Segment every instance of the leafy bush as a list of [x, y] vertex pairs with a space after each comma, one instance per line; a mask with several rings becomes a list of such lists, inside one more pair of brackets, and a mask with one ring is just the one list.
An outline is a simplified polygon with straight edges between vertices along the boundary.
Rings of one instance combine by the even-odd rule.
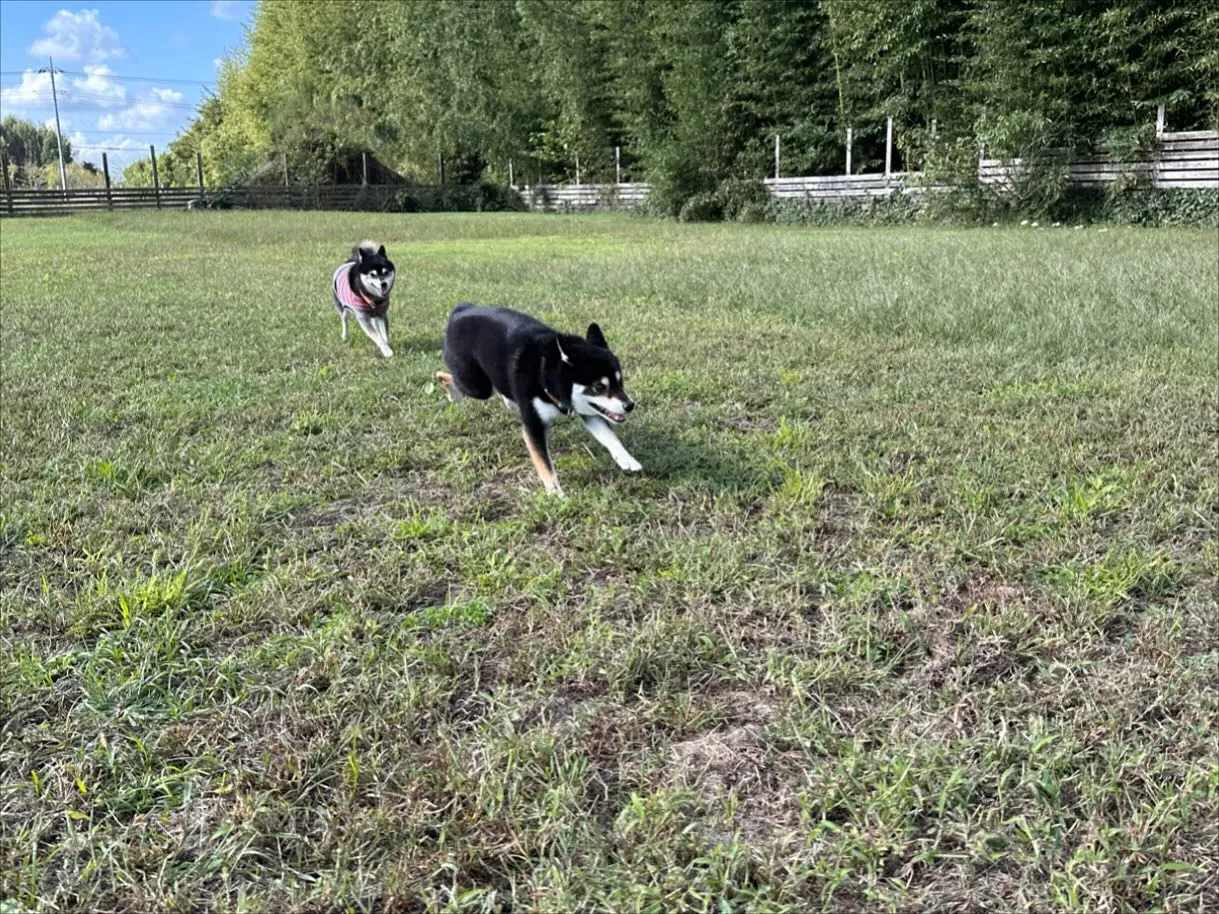
[[505, 184], [498, 184], [484, 179], [470, 187], [470, 197], [474, 210], [478, 212], [504, 212], [523, 211], [527, 209], [519, 193], [511, 187]]
[[1111, 223], [1147, 226], [1172, 226], [1219, 227], [1219, 189], [1156, 189], [1142, 185], [1122, 187], [1116, 183], [1110, 189], [1070, 187], [1047, 208], [1025, 213], [995, 196], [980, 197], [968, 189], [959, 193], [953, 190], [927, 191], [920, 195], [895, 194], [866, 201], [772, 200], [766, 208], [766, 218], [777, 223], [820, 226], [843, 225], [896, 225], [924, 221], [940, 221], [955, 224], [981, 224], [1019, 219], [1043, 219], [1064, 224]]
[[1113, 162], [1132, 162], [1146, 160], [1155, 144], [1155, 126], [1150, 122], [1135, 126], [1114, 128], [1106, 132], [1099, 143], [1101, 149]]
[[758, 223], [766, 221], [767, 217], [767, 204], [763, 203], [750, 202], [742, 206], [737, 215], [736, 221], [743, 223]]
[[697, 189], [705, 182], [687, 172], [677, 181], [675, 173], [669, 173], [668, 178], [652, 184], [643, 211], [648, 215], [663, 217], [675, 216], [682, 222], [705, 221], [736, 221], [757, 222], [764, 221], [767, 206], [771, 198], [764, 184], [760, 181], [740, 178], [730, 178], [721, 182], [715, 190]]
[[649, 215], [681, 218], [686, 206], [694, 197], [711, 193], [716, 186], [714, 177], [707, 173], [705, 167], [692, 152], [685, 150], [675, 143], [668, 143], [658, 150], [649, 170], [650, 190], [646, 209]]
[[772, 199], [767, 208], [767, 219], [781, 224], [818, 226], [851, 225], [881, 226], [910, 224], [920, 219], [921, 209], [919, 199], [913, 195], [895, 193], [885, 197], [878, 197], [861, 200], [838, 201], [820, 200], [808, 197], [801, 199]]
[[1167, 189], [1138, 188], [1113, 196], [1106, 201], [1105, 215], [1108, 219], [1118, 223], [1148, 226], [1189, 226], [1219, 228], [1219, 189]]
[[700, 192], [688, 197], [681, 207], [678, 217], [681, 222], [697, 222], [718, 221], [722, 219], [724, 215], [723, 205], [718, 193]]
[[738, 178], [731, 178], [722, 182], [715, 193], [719, 200], [723, 219], [727, 221], [742, 221], [741, 214], [746, 207], [755, 206], [765, 207], [771, 197], [766, 187], [761, 181]]
[[483, 180], [473, 184], [451, 185], [440, 187], [424, 185], [410, 185], [396, 194], [390, 208], [398, 212], [463, 212], [522, 211], [528, 208], [518, 192], [510, 187]]

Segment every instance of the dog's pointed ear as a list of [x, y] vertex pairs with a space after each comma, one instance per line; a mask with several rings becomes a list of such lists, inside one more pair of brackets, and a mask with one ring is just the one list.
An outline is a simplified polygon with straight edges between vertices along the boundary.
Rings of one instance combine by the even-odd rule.
[[361, 246], [357, 245], [353, 251], [355, 258], [354, 258], [357, 263], [364, 263], [366, 256], [366, 250]]
[[557, 334], [554, 336], [554, 344], [560, 363], [571, 366], [571, 359], [565, 351]]
[[573, 383], [571, 375], [571, 362], [556, 333], [548, 356], [545, 362], [545, 390], [564, 414], [569, 413], [572, 407], [571, 402]]
[[601, 329], [598, 324], [594, 322], [589, 325], [586, 335], [588, 342], [598, 347], [608, 349], [609, 347], [605, 337]]
[[386, 257], [386, 250], [384, 245], [380, 245], [377, 252], [377, 256]]

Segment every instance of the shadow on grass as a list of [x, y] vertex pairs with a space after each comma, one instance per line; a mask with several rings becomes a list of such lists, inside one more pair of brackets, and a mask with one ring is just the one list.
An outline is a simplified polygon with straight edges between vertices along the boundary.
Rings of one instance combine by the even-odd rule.
[[[440, 354], [443, 344], [443, 339], [438, 337], [426, 337], [412, 336], [400, 341], [391, 338], [391, 345], [396, 352], [427, 353]], [[438, 358], [438, 366], [440, 361]]]
[[761, 488], [767, 490], [782, 479], [781, 469], [756, 450], [735, 443], [690, 441], [676, 437], [677, 428], [671, 436], [662, 428], [641, 424], [623, 433], [624, 443], [643, 465], [645, 477], [671, 483], [694, 484], [720, 491], [741, 491]]

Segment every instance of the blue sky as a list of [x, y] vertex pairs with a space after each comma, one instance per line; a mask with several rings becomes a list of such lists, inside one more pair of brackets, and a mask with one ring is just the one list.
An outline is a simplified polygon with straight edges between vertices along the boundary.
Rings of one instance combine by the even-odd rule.
[[52, 55], [56, 69], [66, 71], [56, 75], [61, 125], [65, 138], [71, 139], [77, 158], [100, 162], [102, 149], [107, 150], [113, 173], [147, 152], [151, 143], [162, 149], [192, 120], [195, 107], [208, 89], [214, 89], [218, 64], [228, 51], [241, 47], [254, 4], [253, 0], [93, 0], [80, 5], [34, 0], [0, 0], [0, 113], [54, 125], [49, 76], [36, 72]]

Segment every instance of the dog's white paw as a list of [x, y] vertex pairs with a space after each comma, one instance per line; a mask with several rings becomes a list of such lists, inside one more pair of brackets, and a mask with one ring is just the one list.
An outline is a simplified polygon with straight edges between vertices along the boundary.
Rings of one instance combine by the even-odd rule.
[[385, 358], [389, 358], [393, 356], [393, 352], [392, 348], [386, 346], [381, 349], [381, 353]]
[[619, 467], [625, 471], [630, 472], [639, 472], [643, 470], [642, 466], [631, 454], [626, 454], [617, 460]]

